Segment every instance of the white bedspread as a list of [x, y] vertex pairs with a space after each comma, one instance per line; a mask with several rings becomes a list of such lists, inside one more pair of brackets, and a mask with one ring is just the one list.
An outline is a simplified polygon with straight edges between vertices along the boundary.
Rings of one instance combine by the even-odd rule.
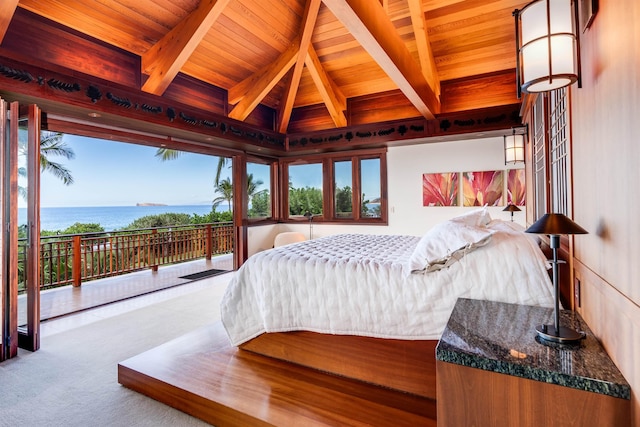
[[284, 246], [255, 254], [238, 270], [228, 287], [221, 303], [222, 320], [232, 343], [238, 345], [265, 332], [278, 332], [302, 330], [333, 334], [359, 335], [384, 338], [432, 340], [440, 337], [457, 298], [462, 297], [552, 307], [553, 292], [547, 269], [547, 261], [530, 237], [508, 223], [500, 221], [489, 226], [496, 231], [488, 244], [468, 254], [449, 268], [429, 273], [407, 274], [408, 260], [420, 237], [404, 236], [347, 234], [327, 237]]

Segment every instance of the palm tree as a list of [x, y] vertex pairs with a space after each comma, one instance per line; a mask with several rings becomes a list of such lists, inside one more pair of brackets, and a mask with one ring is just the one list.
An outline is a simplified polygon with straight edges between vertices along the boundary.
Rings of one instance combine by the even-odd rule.
[[[40, 147], [40, 162], [41, 172], [49, 172], [62, 181], [66, 185], [70, 185], [74, 183], [70, 170], [60, 163], [50, 160], [50, 156], [60, 156], [70, 160], [76, 157], [72, 148], [67, 145], [63, 138], [63, 134], [59, 132], [44, 132], [41, 134]], [[19, 149], [22, 155], [28, 155], [25, 141], [21, 139], [19, 143]], [[27, 173], [25, 167], [20, 167], [18, 172], [21, 177], [26, 177]], [[22, 197], [26, 197], [26, 189], [20, 186], [18, 190]]]
[[[215, 185], [215, 192], [220, 195], [213, 200], [213, 210], [222, 202], [227, 201], [228, 203], [229, 211], [231, 211], [231, 203], [233, 199], [233, 186], [229, 178], [226, 178]], [[258, 192], [258, 188], [263, 184], [263, 181], [259, 179], [254, 182], [253, 174], [247, 174], [247, 193], [249, 199]]]
[[75, 183], [70, 171], [66, 167], [59, 163], [51, 161], [48, 157], [53, 156], [60, 156], [65, 158], [68, 160], [75, 158], [75, 154], [72, 148], [71, 148], [62, 140], [63, 134], [59, 132], [55, 133], [47, 132], [40, 142], [40, 161], [41, 171], [48, 171], [58, 178], [62, 180], [65, 185], [70, 185]]
[[262, 180], [258, 179], [254, 182], [253, 179], [253, 173], [252, 175], [251, 173], [247, 175], [247, 189], [248, 199], [251, 200], [252, 196], [256, 194], [258, 192], [258, 188], [264, 183]]
[[215, 192], [221, 195], [212, 200], [213, 206], [214, 211], [218, 205], [224, 201], [228, 202], [229, 211], [231, 211], [231, 204], [233, 197], [233, 186], [229, 178], [226, 178], [221, 181], [215, 185]]
[[[174, 160], [180, 156], [184, 152], [177, 150], [165, 148], [158, 148], [156, 152], [155, 156], [160, 158], [162, 162], [163, 161]], [[220, 180], [221, 173], [224, 167], [229, 163], [231, 159], [226, 157], [219, 157], [214, 183], [215, 186], [217, 186], [221, 183]]]

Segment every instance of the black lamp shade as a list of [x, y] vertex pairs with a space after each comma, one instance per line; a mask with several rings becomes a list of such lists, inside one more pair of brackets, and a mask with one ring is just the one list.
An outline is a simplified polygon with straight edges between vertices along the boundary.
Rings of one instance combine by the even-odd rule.
[[563, 214], [555, 213], [548, 213], [543, 216], [526, 230], [525, 231], [529, 233], [554, 235], [571, 234], [588, 234], [588, 232], [569, 218]]
[[521, 209], [517, 207], [517, 206], [513, 204], [509, 204], [502, 210], [505, 211], [512, 212], [516, 212], [521, 211]]

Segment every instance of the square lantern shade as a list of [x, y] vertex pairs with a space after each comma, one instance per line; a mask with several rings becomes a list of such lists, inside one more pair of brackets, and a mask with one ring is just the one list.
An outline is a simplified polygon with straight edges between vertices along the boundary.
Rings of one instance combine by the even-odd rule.
[[525, 142], [525, 134], [517, 134], [514, 128], [512, 134], [504, 136], [504, 143], [505, 165], [512, 164], [516, 164], [524, 162]]
[[516, 32], [519, 68], [518, 73], [520, 87], [522, 91], [532, 93], [549, 91], [567, 86], [579, 80], [579, 65], [577, 60], [578, 48], [578, 40], [576, 34], [576, 28], [577, 4], [569, 0], [537, 0], [530, 3], [521, 10], [517, 10], [513, 13], [516, 18]]

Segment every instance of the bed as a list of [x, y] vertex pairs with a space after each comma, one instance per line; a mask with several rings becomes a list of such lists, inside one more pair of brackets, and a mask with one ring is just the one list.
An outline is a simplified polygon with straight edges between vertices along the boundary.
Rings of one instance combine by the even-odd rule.
[[232, 343], [244, 349], [299, 364], [425, 397], [435, 398], [434, 348], [458, 297], [472, 298], [553, 307], [553, 291], [548, 272], [549, 264], [533, 236], [526, 234], [520, 225], [489, 218], [485, 210], [478, 210], [439, 224], [423, 236], [340, 234], [288, 245], [255, 254], [239, 269], [227, 288], [221, 304], [222, 321]]

